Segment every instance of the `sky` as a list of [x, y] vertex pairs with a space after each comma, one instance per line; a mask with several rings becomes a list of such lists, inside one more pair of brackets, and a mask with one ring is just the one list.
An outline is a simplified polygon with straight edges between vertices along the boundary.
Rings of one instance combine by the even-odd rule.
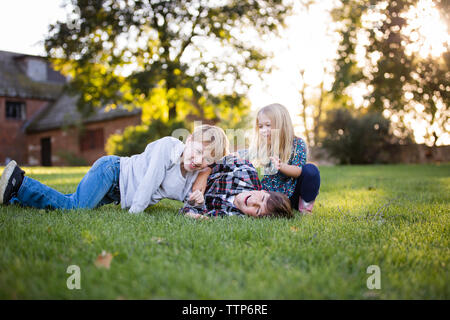
[[46, 54], [43, 45], [43, 41], [48, 30], [48, 25], [57, 21], [58, 19], [63, 20], [66, 14], [61, 5], [63, 1], [57, 0], [0, 0], [0, 37], [0, 50], [19, 52], [28, 54], [41, 55]]
[[[323, 0], [307, 10], [298, 6], [295, 9], [296, 14], [285, 21], [288, 27], [282, 34], [282, 38], [274, 38], [264, 44], [273, 51], [274, 56], [270, 63], [274, 66], [273, 72], [263, 76], [263, 80], [256, 78], [251, 78], [252, 85], [248, 93], [253, 111], [271, 103], [281, 103], [287, 107], [293, 121], [296, 133], [301, 136], [303, 131], [302, 121], [299, 115], [301, 108], [301, 101], [299, 91], [301, 85], [300, 70], [305, 70], [304, 79], [307, 84], [314, 86], [324, 80], [325, 88], [330, 88], [333, 79], [324, 73], [324, 67], [331, 68], [331, 60], [335, 57], [338, 39], [329, 29], [331, 21], [328, 12], [335, 0]], [[4, 50], [37, 55], [45, 55], [43, 40], [47, 33], [49, 24], [66, 19], [67, 14], [62, 6], [64, 0], [0, 0], [0, 50]], [[441, 30], [444, 24], [436, 25], [436, 17], [423, 11], [415, 13], [422, 17], [425, 25], [424, 32], [426, 39], [434, 39], [435, 44], [444, 37], [450, 39], [445, 29]], [[364, 92], [355, 87], [352, 94], [357, 104]], [[417, 142], [422, 143], [419, 127], [416, 138]], [[430, 50], [442, 50], [442, 46], [430, 46]], [[420, 0], [426, 5], [432, 0]], [[446, 143], [450, 145], [450, 136]]]

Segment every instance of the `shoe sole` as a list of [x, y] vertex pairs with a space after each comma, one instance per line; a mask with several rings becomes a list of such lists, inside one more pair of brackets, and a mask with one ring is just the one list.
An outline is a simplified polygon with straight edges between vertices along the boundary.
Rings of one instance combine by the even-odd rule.
[[3, 202], [4, 198], [4, 194], [10, 178], [13, 173], [15, 168], [18, 164], [13, 160], [8, 163], [8, 164], [5, 168], [1, 177], [0, 178], [0, 204], [4, 204]]
[[302, 215], [311, 215], [313, 210], [313, 208], [309, 209], [308, 208], [303, 206], [302, 203], [302, 199], [303, 198], [299, 197], [299, 201], [298, 210]]

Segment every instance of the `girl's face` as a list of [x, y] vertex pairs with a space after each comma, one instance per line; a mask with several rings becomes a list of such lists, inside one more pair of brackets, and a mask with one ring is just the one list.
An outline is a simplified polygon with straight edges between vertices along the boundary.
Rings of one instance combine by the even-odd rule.
[[258, 117], [258, 129], [260, 137], [263, 138], [267, 139], [267, 141], [270, 141], [272, 125], [270, 118], [263, 114], [260, 114]]

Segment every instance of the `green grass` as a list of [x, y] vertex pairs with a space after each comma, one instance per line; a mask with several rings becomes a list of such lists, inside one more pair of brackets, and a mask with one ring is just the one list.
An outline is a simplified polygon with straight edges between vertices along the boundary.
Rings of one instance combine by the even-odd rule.
[[[165, 200], [141, 214], [132, 215], [111, 204], [96, 210], [49, 211], [8, 206], [0, 206], [0, 299], [312, 299], [450, 299], [450, 242], [450, 164], [438, 165], [341, 166], [321, 168], [322, 184], [313, 215], [286, 221], [235, 217], [198, 222], [176, 214], [181, 202]], [[73, 192], [87, 168], [26, 168], [27, 174], [65, 193]], [[67, 290], [67, 267], [73, 264], [81, 267], [81, 290]], [[369, 290], [365, 284], [370, 275], [365, 272], [369, 265], [378, 265], [381, 270], [381, 290]], [[108, 270], [95, 267], [94, 262], [103, 249], [115, 255]]]

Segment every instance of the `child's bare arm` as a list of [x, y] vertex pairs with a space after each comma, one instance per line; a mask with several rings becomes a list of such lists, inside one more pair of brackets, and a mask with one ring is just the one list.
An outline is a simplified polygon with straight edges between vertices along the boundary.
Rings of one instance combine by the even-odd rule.
[[298, 178], [300, 175], [302, 171], [302, 168], [293, 165], [289, 165], [285, 163], [282, 163], [279, 170], [286, 175], [294, 178]]
[[296, 178], [299, 177], [302, 171], [301, 167], [296, 166], [281, 162], [281, 160], [277, 157], [270, 157], [271, 161], [273, 161], [276, 168], [281, 172], [287, 176]]
[[207, 182], [208, 177], [210, 174], [212, 170], [210, 167], [208, 167], [199, 172], [199, 173], [196, 180], [193, 185], [192, 188], [192, 192], [198, 190], [203, 194], [205, 193]]

